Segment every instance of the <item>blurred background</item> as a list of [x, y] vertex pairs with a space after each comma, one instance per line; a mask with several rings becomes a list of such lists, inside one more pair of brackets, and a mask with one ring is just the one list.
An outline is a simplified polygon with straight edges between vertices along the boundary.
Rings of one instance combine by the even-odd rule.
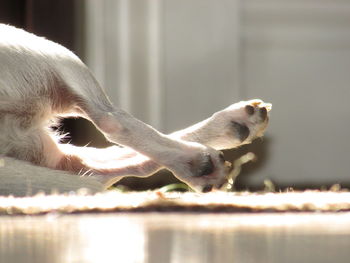
[[[237, 101], [254, 98], [260, 98], [273, 104], [269, 127], [265, 137], [239, 149], [226, 152], [226, 157], [231, 160], [250, 150], [257, 155], [258, 161], [245, 165], [236, 185], [238, 189], [262, 190], [264, 180], [269, 179], [280, 188], [318, 188], [339, 183], [343, 186], [350, 187], [350, 146], [350, 107], [348, 103], [350, 96], [350, 2], [346, 0], [243, 0], [63, 0], [0, 0], [0, 21], [20, 27], [57, 42], [74, 51], [91, 69], [114, 103], [165, 133], [186, 127]], [[65, 120], [63, 128], [70, 132], [72, 142], [78, 145], [90, 145], [104, 147], [107, 143], [88, 122], [81, 120]], [[121, 182], [134, 189], [160, 186], [175, 180], [168, 172], [163, 171], [150, 179], [128, 179]]]

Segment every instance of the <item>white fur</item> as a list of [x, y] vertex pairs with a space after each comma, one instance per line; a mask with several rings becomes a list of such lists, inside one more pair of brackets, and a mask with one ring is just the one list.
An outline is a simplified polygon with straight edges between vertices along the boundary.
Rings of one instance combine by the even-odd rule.
[[[217, 149], [235, 147], [261, 135], [266, 126], [267, 120], [260, 120], [258, 114], [249, 117], [244, 109], [247, 104], [254, 104], [254, 107], [268, 107], [262, 101], [242, 102], [215, 114], [210, 118], [194, 126], [170, 135], [164, 135], [120, 109], [113, 106], [90, 72], [77, 56], [62, 46], [19, 29], [9, 26], [0, 24], [0, 153], [3, 157], [4, 163], [0, 169], [0, 194], [22, 195], [40, 190], [49, 192], [53, 189], [64, 191], [75, 190], [82, 187], [88, 188], [94, 192], [107, 187], [124, 176], [148, 176], [164, 166], [169, 169], [178, 177], [199, 191], [208, 185], [217, 186], [223, 183], [227, 172]], [[61, 116], [79, 116], [89, 119], [112, 142], [125, 146], [124, 148], [114, 146], [106, 149], [83, 148], [58, 144], [49, 129], [51, 122]], [[244, 142], [237, 140], [235, 133], [229, 125], [233, 121], [244, 124], [251, 130], [249, 139]]]

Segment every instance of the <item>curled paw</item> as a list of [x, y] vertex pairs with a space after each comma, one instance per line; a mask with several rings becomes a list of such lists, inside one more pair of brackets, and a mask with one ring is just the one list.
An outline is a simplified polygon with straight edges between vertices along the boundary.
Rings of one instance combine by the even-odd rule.
[[192, 147], [188, 151], [186, 155], [179, 156], [179, 159], [171, 165], [170, 169], [178, 179], [186, 183], [195, 190], [199, 192], [208, 192], [214, 189], [219, 189], [227, 180], [229, 170], [227, 168], [227, 162], [225, 161], [223, 153], [208, 147], [194, 143], [189, 143]]

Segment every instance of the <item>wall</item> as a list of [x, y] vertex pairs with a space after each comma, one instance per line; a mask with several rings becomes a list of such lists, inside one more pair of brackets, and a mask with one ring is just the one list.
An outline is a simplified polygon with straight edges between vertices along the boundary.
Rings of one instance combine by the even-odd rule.
[[166, 132], [178, 129], [209, 116], [213, 112], [241, 99], [261, 98], [273, 104], [271, 123], [264, 140], [255, 142], [253, 146], [242, 148], [241, 152], [252, 150], [259, 154], [259, 162], [245, 171], [244, 184], [250, 186], [260, 186], [267, 177], [284, 186], [300, 185], [319, 186], [339, 182], [350, 185], [350, 178], [347, 149], [350, 145], [348, 138], [350, 126], [348, 101], [350, 77], [350, 3], [344, 0], [292, 1], [253, 0], [237, 1], [221, 0], [135, 1], [119, 0], [89, 1], [87, 5], [87, 61], [116, 103], [131, 112], [137, 117]]
[[[346, 1], [329, 1], [325, 0], [313, 1], [264, 1], [250, 0], [245, 2], [242, 11], [242, 53], [244, 64], [243, 75], [241, 84], [246, 93], [244, 97], [259, 97], [273, 102], [273, 109], [269, 131], [269, 160], [259, 173], [285, 185], [302, 184], [314, 184], [319, 185], [340, 182], [349, 184], [350, 179], [348, 150], [350, 146], [349, 138], [350, 124], [348, 101], [350, 94], [350, 26], [350, 3]], [[262, 180], [258, 177], [251, 176], [251, 181], [257, 183]]]

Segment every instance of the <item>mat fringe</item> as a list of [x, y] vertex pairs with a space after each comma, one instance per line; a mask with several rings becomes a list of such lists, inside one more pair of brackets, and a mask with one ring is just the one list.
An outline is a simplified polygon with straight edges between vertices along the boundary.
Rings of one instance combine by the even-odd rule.
[[228, 213], [249, 212], [331, 212], [350, 211], [350, 192], [328, 192], [313, 191], [282, 193], [250, 193], [246, 192], [236, 193], [214, 192], [204, 194], [190, 193], [163, 193], [159, 191], [136, 192], [122, 193], [114, 191], [108, 191], [94, 195], [79, 194], [63, 195], [39, 195], [32, 197], [19, 198], [11, 197], [0, 197], [0, 214], [5, 215], [32, 215], [45, 214], [53, 212], [62, 213], [87, 213], [110, 212], [150, 212], [154, 211], [171, 212], [177, 211], [184, 212], [224, 212]]

